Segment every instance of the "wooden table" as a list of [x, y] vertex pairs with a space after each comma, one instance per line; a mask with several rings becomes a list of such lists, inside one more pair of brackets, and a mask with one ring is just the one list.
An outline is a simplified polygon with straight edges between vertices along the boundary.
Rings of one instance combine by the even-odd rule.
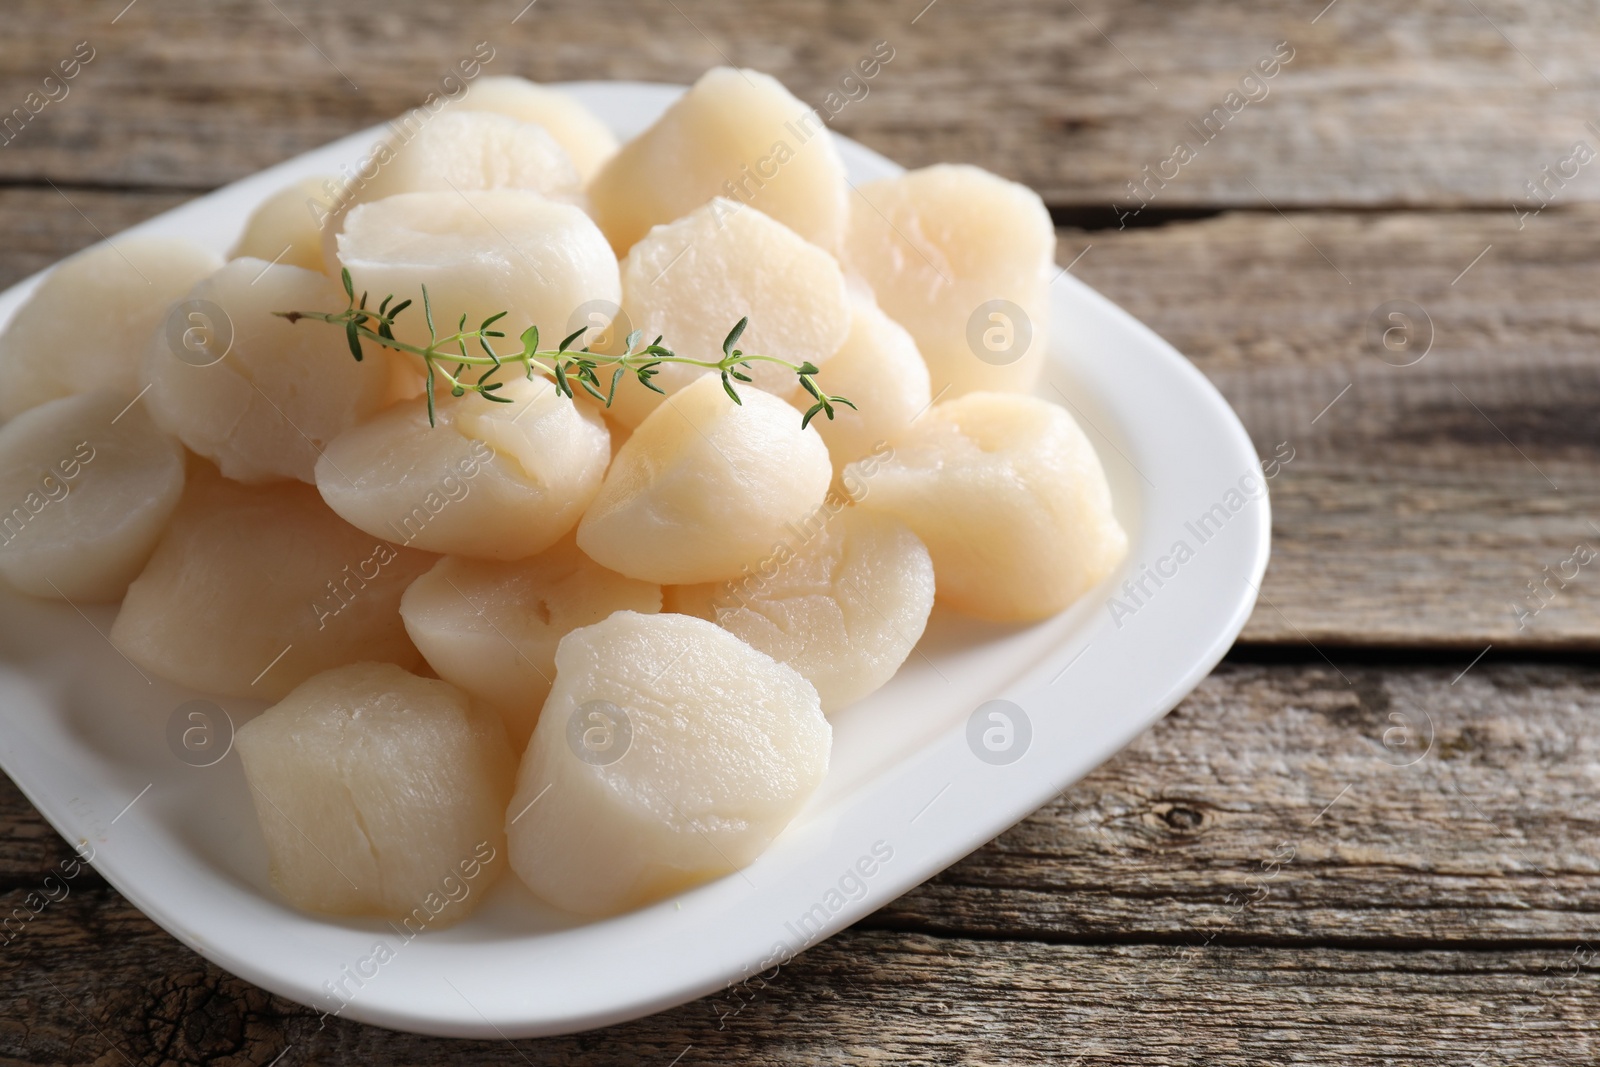
[[[1273, 481], [1274, 555], [1259, 608], [1226, 663], [1169, 717], [1110, 763], [962, 863], [759, 983], [605, 1032], [541, 1041], [455, 1043], [330, 1022], [228, 975], [178, 945], [90, 874], [0, 953], [0, 1056], [6, 1063], [709, 1063], [1592, 1064], [1600, 1054], [1595, 946], [1600, 910], [1600, 675], [1588, 655], [1600, 642], [1600, 563], [1536, 600], [1528, 591], [1583, 545], [1600, 546], [1600, 300], [1600, 161], [1573, 164], [1575, 144], [1600, 149], [1600, 7], [1511, 0], [1212, 0], [1184, 5], [1100, 0], [906, 0], [883, 4], [647, 0], [338, 3], [303, 0], [9, 0], [0, 16], [0, 108], [11, 109], [85, 39], [95, 58], [0, 151], [0, 285], [191, 196], [410, 107], [478, 40], [497, 49], [491, 70], [548, 80], [627, 77], [681, 83], [724, 61], [769, 70], [816, 103], [881, 39], [895, 56], [835, 127], [908, 165], [971, 160], [1037, 187], [1056, 213], [1062, 263], [1171, 339], [1225, 392], [1266, 456], [1282, 445], [1294, 455]], [[68, 850], [9, 783], [0, 788], [0, 905], [17, 907]], [[1281, 41], [1293, 57], [1206, 141], [1194, 132]], [[1127, 183], [1163, 166], [1180, 137], [1201, 149], [1134, 217]], [[1381, 306], [1409, 300], [1411, 331], [1383, 347]]]

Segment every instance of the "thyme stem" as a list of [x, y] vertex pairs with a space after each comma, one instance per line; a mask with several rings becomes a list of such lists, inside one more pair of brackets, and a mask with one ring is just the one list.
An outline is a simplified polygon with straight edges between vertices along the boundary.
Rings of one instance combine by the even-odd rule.
[[[393, 333], [396, 318], [412, 303], [408, 299], [390, 308], [394, 295], [386, 297], [376, 311], [368, 309], [366, 292], [357, 300], [348, 269], [340, 274], [349, 304], [340, 312], [295, 311], [272, 313], [293, 323], [304, 319], [336, 325], [344, 331], [354, 359], [363, 359], [362, 341], [422, 358], [427, 373], [427, 396], [430, 426], [435, 424], [435, 379], [442, 379], [453, 397], [475, 392], [492, 402], [512, 403], [494, 393], [505, 383], [491, 379], [507, 365], [521, 365], [528, 379], [536, 372], [549, 376], [561, 394], [574, 399], [573, 382], [609, 407], [620, 379], [630, 373], [645, 387], [664, 395], [665, 391], [651, 381], [665, 363], [692, 366], [717, 372], [729, 397], [742, 404], [735, 382], [751, 383], [747, 370], [756, 362], [777, 364], [795, 372], [802, 388], [815, 401], [802, 417], [803, 428], [819, 413], [833, 420], [836, 404], [855, 407], [848, 399], [823, 393], [813, 380], [819, 369], [809, 362], [797, 364], [777, 357], [744, 352], [735, 346], [750, 321], [742, 318], [724, 339], [721, 359], [707, 360], [681, 356], [663, 345], [661, 336], [641, 348], [642, 332], [631, 333], [621, 354], [592, 353], [588, 346], [573, 350], [572, 346], [589, 327], [580, 328], [553, 349], [540, 349], [538, 327], [530, 327], [520, 335], [521, 350], [503, 355], [495, 351], [491, 340], [507, 336], [493, 327], [507, 312], [492, 315], [474, 329], [467, 329], [464, 314], [452, 334], [438, 336], [426, 287], [422, 287], [422, 302], [430, 339], [425, 346], [399, 340]], [[464, 380], [463, 372], [467, 367], [488, 368], [476, 381]], [[611, 370], [609, 383], [601, 383], [601, 368]], [[474, 342], [483, 352], [482, 356], [468, 352]]]

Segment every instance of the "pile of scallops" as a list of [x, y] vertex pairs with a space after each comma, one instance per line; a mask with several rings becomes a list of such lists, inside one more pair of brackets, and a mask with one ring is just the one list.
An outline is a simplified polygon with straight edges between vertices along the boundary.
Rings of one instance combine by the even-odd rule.
[[[1034, 396], [1047, 344], [1054, 229], [1036, 194], [975, 167], [940, 165], [852, 188], [823, 119], [763, 73], [712, 69], [643, 133], [623, 145], [574, 98], [517, 78], [484, 78], [438, 114], [414, 113], [354, 176], [295, 184], [259, 206], [227, 262], [180, 240], [128, 235], [78, 254], [48, 276], [0, 337], [0, 576], [22, 593], [73, 603], [121, 602], [109, 638], [133, 665], [214, 699], [270, 702], [235, 737], [279, 893], [299, 909], [440, 927], [468, 915], [507, 866], [544, 903], [585, 916], [611, 915], [665, 898], [751, 863], [800, 811], [829, 769], [832, 716], [887, 683], [913, 651], [934, 608], [1020, 625], [1057, 614], [1116, 567], [1126, 549], [1104, 473], [1084, 433], [1064, 409]], [[663, 364], [654, 391], [625, 376], [609, 406], [558, 390], [547, 375], [505, 374], [504, 404], [442, 390], [430, 424], [421, 359], [369, 343], [358, 362], [341, 327], [273, 313], [345, 310], [344, 269], [359, 293], [420, 301], [423, 285], [443, 331], [502, 312], [508, 337], [533, 324], [549, 339], [589, 326], [580, 344], [616, 354], [634, 329], [686, 356], [716, 360], [731, 325], [748, 316], [741, 349], [819, 368], [818, 386], [855, 404], [802, 425], [809, 399], [787, 368], [758, 362], [735, 402], [714, 372]], [[998, 359], [972, 339], [973, 315], [998, 301], [1027, 319], [1025, 347]], [[395, 326], [399, 340], [428, 344], [425, 318], [410, 311]]]

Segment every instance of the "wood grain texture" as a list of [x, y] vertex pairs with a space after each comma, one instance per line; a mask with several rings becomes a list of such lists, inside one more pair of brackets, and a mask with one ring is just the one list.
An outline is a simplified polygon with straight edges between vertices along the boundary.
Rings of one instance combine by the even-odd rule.
[[[1061, 260], [1084, 254], [1073, 271], [1144, 321], [1190, 357], [1227, 396], [1265, 457], [1286, 446], [1295, 456], [1273, 481], [1274, 545], [1263, 599], [1245, 632], [1245, 641], [1450, 647], [1470, 657], [1485, 648], [1594, 648], [1600, 641], [1600, 585], [1589, 568], [1567, 567], [1568, 582], [1529, 592], [1583, 543], [1600, 550], [1600, 440], [1593, 417], [1600, 404], [1600, 303], [1600, 209], [1551, 209], [1521, 225], [1512, 213], [1239, 213], [1138, 231], [1062, 232]], [[1392, 351], [1382, 346], [1384, 328], [1401, 328], [1378, 312], [1398, 301], [1411, 303], [1409, 345]]]
[[1600, 823], [1586, 801], [1600, 749], [1600, 672], [1544, 664], [1503, 667], [1480, 664], [1456, 680], [1460, 667], [1411, 668], [1356, 660], [1336, 667], [1226, 664], [1154, 729], [1054, 802], [940, 876], [883, 909], [871, 922], [900, 928], [1047, 940], [1173, 939], [1199, 943], [1414, 945], [1482, 942], [1575, 944], [1591, 936], [1600, 921], [1600, 862], [1593, 845]]
[[1105, 946], [982, 941], [860, 929], [845, 932], [779, 969], [713, 996], [634, 1023], [571, 1037], [512, 1041], [454, 1041], [404, 1035], [318, 1015], [261, 991], [212, 966], [168, 938], [120, 899], [107, 891], [71, 898], [40, 916], [33, 946], [20, 949], [0, 976], [7, 1012], [0, 1024], [0, 1057], [14, 1065], [163, 1063], [295, 1067], [306, 1064], [619, 1065], [814, 1065], [820, 1063], [1166, 1065], [1535, 1063], [1557, 1067], [1592, 1063], [1600, 1044], [1600, 996], [1591, 948], [1453, 952], [1165, 945]]
[[[878, 39], [890, 42], [896, 56], [861, 97], [838, 112], [836, 128], [911, 166], [949, 160], [979, 162], [1037, 188], [1052, 204], [1090, 208], [1108, 218], [1147, 164], [1156, 167], [1186, 137], [1200, 154], [1153, 194], [1152, 212], [1190, 206], [1505, 206], [1581, 140], [1600, 147], [1600, 77], [1592, 63], [1600, 28], [1587, 4], [1511, 0], [1475, 5], [1446, 0], [1326, 5], [1326, 0], [1222, 0], [1194, 5], [1055, 0], [834, 3], [800, 0], [750, 5], [729, 0], [542, 0], [528, 9], [513, 0], [402, 0], [384, 5], [226, 0], [100, 0], [76, 5], [12, 0], [0, 70], [0, 109], [18, 108], [77, 42], [87, 40], [97, 53], [59, 102], [48, 104], [0, 154], [0, 179], [204, 188], [242, 176], [414, 106], [478, 40], [497, 48], [490, 72], [526, 74], [544, 80], [629, 78], [686, 83], [713, 64], [730, 63], [771, 71], [811, 104], [821, 104]], [[1295, 57], [1207, 143], [1192, 131], [1281, 40]], [[1597, 199], [1600, 186], [1590, 167], [1559, 192], [1563, 200]]]

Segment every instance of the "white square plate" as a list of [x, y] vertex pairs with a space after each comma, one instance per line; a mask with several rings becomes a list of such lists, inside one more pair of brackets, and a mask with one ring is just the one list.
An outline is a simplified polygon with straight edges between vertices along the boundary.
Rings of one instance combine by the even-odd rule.
[[[1042, 396], [1069, 404], [1100, 452], [1131, 544], [1127, 563], [1062, 616], [1025, 628], [993, 626], [937, 612], [918, 650], [890, 685], [836, 718], [832, 770], [810, 805], [754, 866], [660, 904], [615, 919], [585, 924], [541, 905], [511, 876], [502, 877], [475, 915], [459, 926], [406, 940], [382, 922], [338, 922], [298, 913], [276, 897], [237, 755], [200, 769], [175, 759], [165, 734], [175, 708], [199, 695], [142, 675], [104, 639], [115, 608], [75, 607], [0, 593], [0, 764], [65, 839], [93, 849], [93, 864], [118, 891], [179, 940], [225, 969], [286, 998], [377, 1025], [430, 1034], [483, 1038], [561, 1034], [633, 1019], [714, 991], [849, 925], [999, 834], [1101, 763], [1167, 712], [1209, 672], [1237, 636], [1252, 607], [1269, 552], [1269, 506], [1263, 490], [1245, 500], [1237, 487], [1263, 484], [1250, 439], [1219, 393], [1172, 346], [1072, 276], [1064, 273], [1051, 286], [1056, 327]], [[132, 231], [181, 236], [224, 254], [259, 201], [290, 182], [357, 162], [384, 132], [376, 128], [348, 137], [146, 221]], [[633, 82], [564, 85], [625, 137], [643, 129], [682, 89]], [[892, 162], [842, 138], [839, 146], [854, 184], [900, 172]], [[1165, 576], [1151, 579], [1113, 615], [1108, 598], [1148, 565]], [[5, 322], [40, 280], [36, 275], [0, 295], [0, 322]], [[237, 725], [260, 711], [261, 703], [220, 701]], [[1009, 725], [977, 710], [994, 699], [1013, 702]], [[1193, 553], [1180, 564], [1171, 554], [1179, 540]]]

